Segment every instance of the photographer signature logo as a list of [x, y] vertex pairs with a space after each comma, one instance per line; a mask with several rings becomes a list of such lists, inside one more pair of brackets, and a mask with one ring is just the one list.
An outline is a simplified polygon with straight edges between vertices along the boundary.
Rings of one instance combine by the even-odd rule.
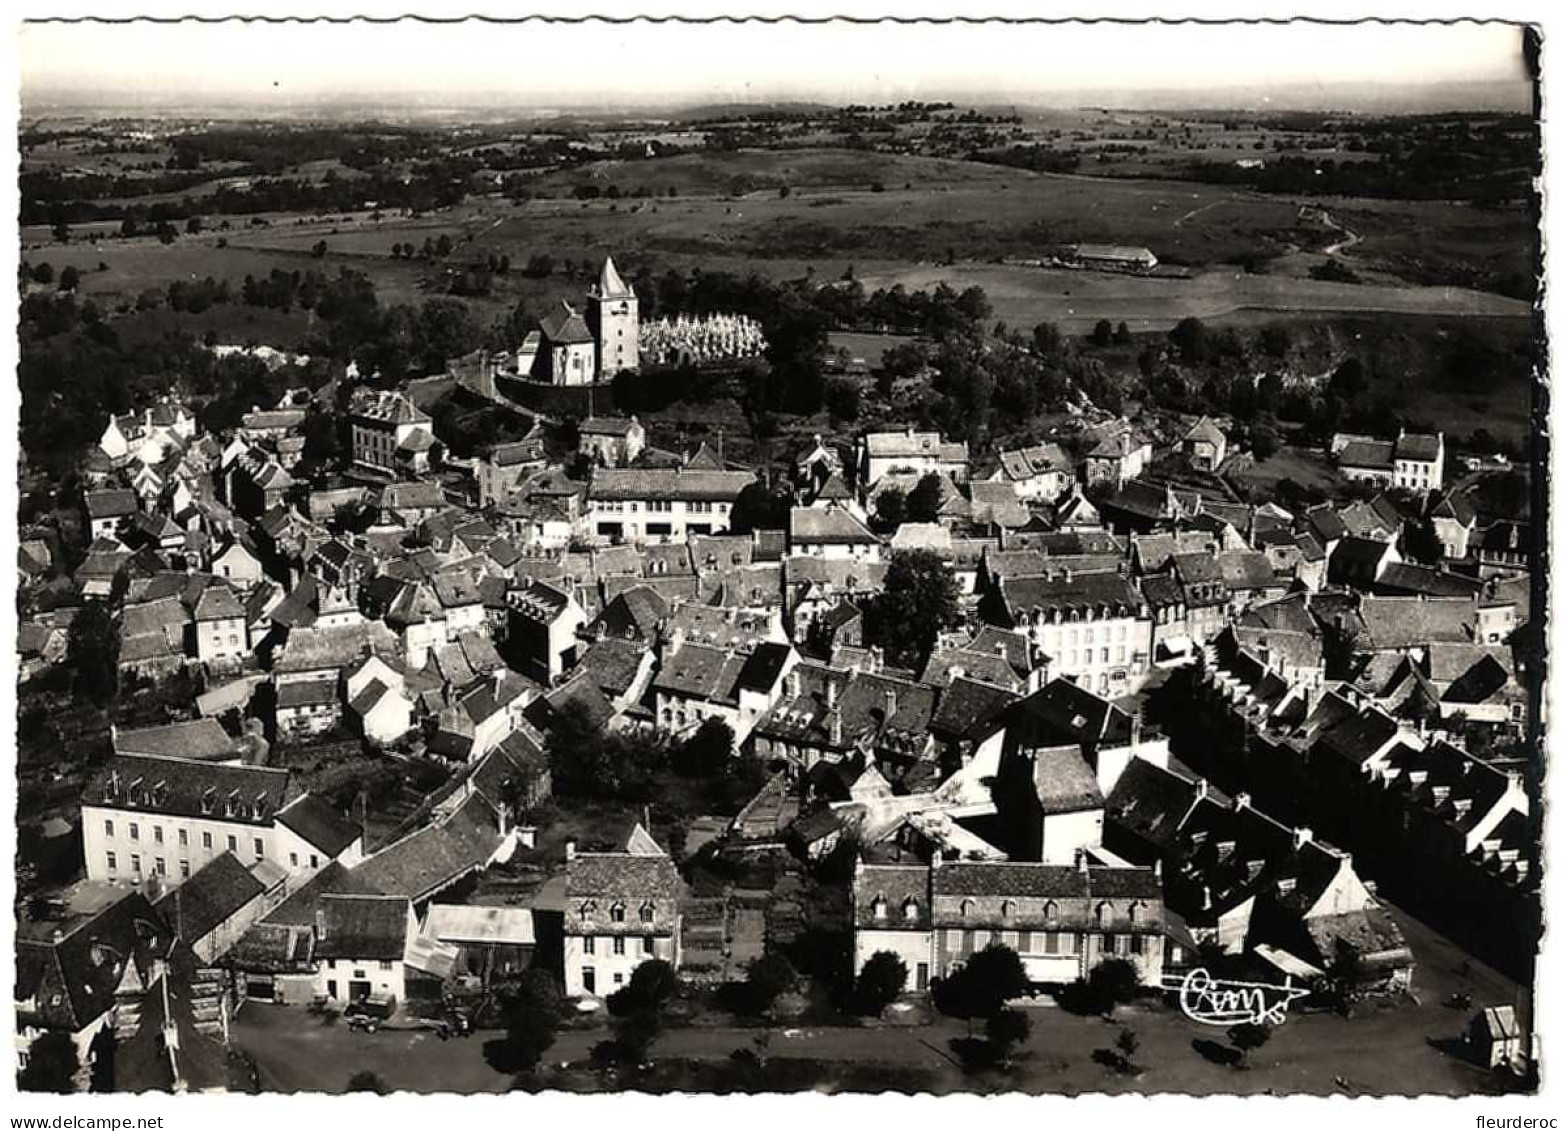
[[1166, 976], [1164, 988], [1177, 992], [1181, 1010], [1192, 1020], [1202, 1024], [1226, 1027], [1243, 1023], [1278, 1024], [1283, 1023], [1289, 1003], [1309, 995], [1309, 989], [1294, 985], [1287, 975], [1283, 985], [1215, 979], [1204, 968], [1197, 968], [1180, 978]]

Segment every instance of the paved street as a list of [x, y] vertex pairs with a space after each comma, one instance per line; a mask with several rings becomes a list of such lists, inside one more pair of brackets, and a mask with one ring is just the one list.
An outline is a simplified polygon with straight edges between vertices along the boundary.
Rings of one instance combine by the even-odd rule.
[[[1417, 922], [1400, 917], [1419, 960], [1415, 982], [1418, 1001], [1345, 1019], [1331, 1014], [1292, 1015], [1244, 1072], [1211, 1062], [1194, 1050], [1193, 1041], [1224, 1041], [1224, 1031], [1196, 1024], [1172, 1009], [1157, 1006], [1125, 1010], [1114, 1023], [1071, 1015], [1043, 1003], [1029, 1010], [1034, 1031], [1007, 1085], [1032, 1092], [1136, 1091], [1353, 1093], [1379, 1085], [1391, 1094], [1471, 1094], [1487, 1087], [1485, 1075], [1427, 1043], [1457, 1037], [1469, 1016], [1442, 1005], [1448, 994], [1465, 987], [1479, 1005], [1514, 1001], [1515, 985], [1472, 960], [1469, 973], [1460, 977], [1461, 952]], [[419, 1091], [505, 1092], [511, 1081], [485, 1063], [482, 1045], [497, 1033], [444, 1042], [427, 1032], [384, 1030], [375, 1034], [354, 1033], [295, 1008], [252, 1003], [244, 1008], [235, 1027], [235, 1043], [255, 1057], [264, 1089], [340, 1091], [354, 1072], [370, 1069], [397, 1088]], [[922, 1028], [810, 1028], [775, 1030], [769, 1056], [916, 1068], [928, 1074], [926, 1086], [939, 1091], [961, 1087], [964, 1078], [948, 1043], [967, 1031], [961, 1023], [946, 1021]], [[671, 1028], [656, 1041], [653, 1059], [724, 1061], [737, 1049], [752, 1046], [757, 1028]], [[1094, 1050], [1111, 1047], [1123, 1023], [1139, 1033], [1141, 1077], [1118, 1077], [1093, 1060]], [[562, 1032], [548, 1055], [549, 1064], [583, 1065], [606, 1028]]]

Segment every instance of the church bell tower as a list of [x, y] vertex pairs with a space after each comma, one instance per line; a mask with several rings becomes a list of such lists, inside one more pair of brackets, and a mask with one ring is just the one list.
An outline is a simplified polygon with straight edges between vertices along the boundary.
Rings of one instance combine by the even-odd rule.
[[638, 301], [636, 294], [621, 278], [611, 258], [606, 257], [598, 281], [590, 288], [588, 314], [597, 349], [598, 380], [607, 380], [623, 370], [635, 372], [639, 367], [639, 324]]

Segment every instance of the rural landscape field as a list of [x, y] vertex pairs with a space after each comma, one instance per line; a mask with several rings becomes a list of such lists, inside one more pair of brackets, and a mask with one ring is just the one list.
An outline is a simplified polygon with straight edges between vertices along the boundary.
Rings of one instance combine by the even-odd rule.
[[871, 24], [463, 20], [30, 23], [19, 144], [16, 1084], [23, 1092], [348, 1093], [840, 1092], [1500, 1097], [1539, 1092], [1544, 726], [1547, 403], [1537, 31], [1503, 24]]

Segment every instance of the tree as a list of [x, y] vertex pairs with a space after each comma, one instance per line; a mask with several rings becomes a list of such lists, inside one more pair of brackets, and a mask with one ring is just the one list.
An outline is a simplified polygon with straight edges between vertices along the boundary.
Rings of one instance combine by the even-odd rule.
[[995, 1060], [1004, 1068], [1009, 1066], [1013, 1050], [1027, 1040], [1031, 1030], [1031, 1021], [1027, 1014], [1018, 1009], [1002, 1008], [990, 1016], [986, 1022], [986, 1035], [992, 1047]]
[[707, 718], [694, 733], [682, 743], [672, 758], [673, 767], [683, 775], [697, 777], [712, 777], [722, 773], [728, 766], [734, 754], [734, 734], [731, 728], [723, 719]]
[[1336, 368], [1328, 382], [1328, 390], [1345, 402], [1352, 401], [1369, 387], [1364, 365], [1358, 357], [1350, 357]]
[[1114, 335], [1114, 341], [1116, 345], [1123, 346], [1131, 344], [1134, 339], [1126, 321], [1122, 321], [1117, 326]]
[[1231, 1043], [1241, 1054], [1239, 1064], [1244, 1067], [1249, 1066], [1251, 1052], [1265, 1046], [1271, 1037], [1271, 1030], [1267, 1025], [1255, 1022], [1244, 1022], [1231, 1027], [1227, 1034]]
[[934, 644], [939, 633], [959, 623], [958, 587], [951, 568], [931, 550], [895, 551], [888, 566], [882, 590], [870, 604], [867, 619], [873, 640], [882, 646], [889, 662], [900, 667], [918, 668]]
[[844, 378], [834, 378], [826, 383], [824, 391], [824, 403], [829, 412], [836, 421], [852, 422], [858, 418], [861, 410], [861, 397], [859, 387], [854, 381]]
[[784, 955], [769, 950], [761, 956], [751, 960], [747, 967], [746, 986], [748, 1005], [753, 1012], [761, 1013], [770, 1008], [781, 994], [792, 989], [798, 981], [797, 971]]
[[185, 230], [189, 234], [199, 234], [203, 229], [203, 221], [201, 216], [191, 216], [187, 221]]
[[1116, 1039], [1116, 1049], [1119, 1055], [1122, 1071], [1128, 1074], [1136, 1074], [1139, 1070], [1135, 1062], [1135, 1057], [1140, 1045], [1140, 1039], [1137, 1033], [1129, 1028], [1122, 1028]]
[[1188, 364], [1193, 364], [1206, 360], [1209, 350], [1209, 335], [1205, 324], [1196, 317], [1189, 316], [1180, 320], [1170, 332], [1170, 338], [1180, 353], [1182, 360]]
[[746, 485], [737, 496], [731, 512], [730, 529], [735, 534], [748, 534], [756, 530], [784, 528], [787, 524], [788, 510], [794, 500], [787, 492], [774, 490], [758, 479]]
[[303, 457], [319, 465], [329, 465], [335, 463], [341, 454], [341, 446], [336, 419], [328, 413], [311, 411], [307, 416], [303, 430], [304, 445], [302, 452]]
[[55, 277], [55, 270], [49, 262], [42, 262], [33, 267], [31, 274], [32, 281], [44, 285], [53, 284]]
[[878, 523], [888, 528], [896, 528], [907, 520], [907, 495], [901, 488], [889, 487], [884, 489], [877, 495], [875, 505], [875, 517]]
[[70, 232], [69, 225], [62, 219], [55, 222], [52, 228], [52, 235], [57, 242], [64, 243], [68, 243], [70, 239]]
[[659, 758], [659, 751], [650, 741], [633, 735], [604, 732], [584, 704], [573, 699], [554, 712], [547, 729], [545, 750], [550, 763], [554, 790], [565, 796], [605, 799], [637, 799], [645, 795]]
[[673, 966], [661, 959], [648, 959], [635, 968], [628, 983], [610, 996], [607, 1002], [611, 1015], [617, 1018], [614, 1040], [594, 1050], [596, 1058], [635, 1065], [647, 1059], [648, 1050], [662, 1028], [664, 1007], [675, 991], [677, 980]]
[[1001, 944], [993, 943], [983, 950], [976, 952], [957, 970], [937, 983], [935, 997], [937, 1008], [946, 1014], [968, 1020], [989, 1019], [1002, 1010], [1006, 1002], [1022, 994], [1030, 984], [1017, 952]]
[[1106, 319], [1100, 319], [1096, 323], [1090, 337], [1090, 343], [1097, 347], [1106, 347], [1113, 343], [1114, 332], [1111, 322]]
[[1127, 959], [1115, 957], [1103, 960], [1089, 972], [1088, 984], [1090, 991], [1106, 1016], [1112, 1016], [1116, 1007], [1133, 999], [1140, 985], [1140, 978], [1136, 967]]
[[648, 959], [637, 965], [625, 986], [611, 994], [607, 1001], [611, 1015], [625, 1017], [640, 1011], [660, 1012], [673, 995], [677, 985], [676, 973], [670, 963], [661, 959]]
[[942, 502], [943, 490], [941, 477], [933, 472], [923, 476], [907, 496], [906, 521], [925, 523], [931, 523], [937, 521]]
[[1259, 337], [1259, 344], [1264, 353], [1277, 358], [1282, 358], [1288, 353], [1292, 341], [1289, 328], [1281, 323], [1270, 323], [1261, 330]]
[[328, 250], [328, 243], [324, 240], [319, 240], [312, 246], [311, 253], [313, 258], [320, 259], [324, 258]]
[[58, 289], [63, 292], [72, 292], [77, 289], [80, 281], [80, 271], [74, 266], [68, 265], [60, 271]]
[[118, 688], [118, 666], [119, 637], [104, 602], [93, 600], [87, 602], [70, 624], [67, 640], [67, 659], [74, 673], [73, 687], [78, 694], [97, 704], [106, 704], [112, 700]]
[[1042, 357], [1052, 359], [1060, 357], [1064, 348], [1064, 339], [1058, 326], [1051, 322], [1042, 322], [1035, 326], [1032, 333], [1034, 351]]
[[28, 1050], [27, 1066], [18, 1073], [17, 1086], [20, 1091], [70, 1094], [76, 1091], [75, 1075], [79, 1067], [79, 1059], [74, 1041], [69, 1034], [51, 1029], [43, 1033], [32, 1042]]
[[348, 1081], [346, 1090], [351, 1093], [356, 1092], [369, 1092], [378, 1095], [388, 1095], [391, 1090], [390, 1086], [375, 1072], [368, 1070], [362, 1070], [353, 1074]]
[[552, 977], [540, 969], [529, 969], [501, 996], [501, 1011], [505, 1029], [502, 1051], [507, 1067], [517, 1071], [531, 1071], [536, 1068], [546, 1051], [552, 1046], [564, 1012], [564, 1003]]
[[1253, 455], [1259, 461], [1264, 461], [1272, 457], [1278, 450], [1278, 436], [1272, 427], [1264, 423], [1259, 422], [1253, 424], [1250, 430], [1250, 442]]
[[984, 1007], [983, 1012], [987, 1017], [1000, 1009], [1005, 1002], [1019, 996], [1027, 989], [1029, 982], [1020, 958], [1013, 948], [993, 943], [970, 957], [963, 969], [972, 984], [972, 990]]
[[861, 970], [855, 988], [857, 1004], [861, 1012], [871, 1015], [878, 1015], [902, 993], [907, 983], [908, 972], [906, 964], [895, 953], [888, 951], [878, 951], [870, 956]]

